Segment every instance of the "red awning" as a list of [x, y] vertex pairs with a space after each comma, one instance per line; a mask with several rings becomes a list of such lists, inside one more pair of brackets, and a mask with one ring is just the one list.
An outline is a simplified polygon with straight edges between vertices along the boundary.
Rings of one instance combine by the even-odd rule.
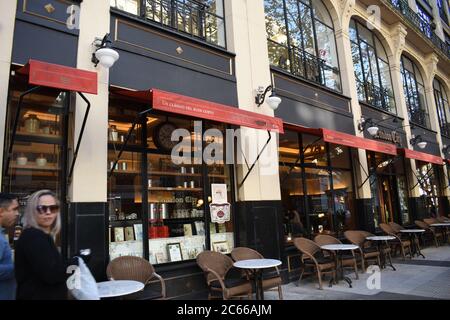
[[93, 94], [97, 94], [97, 73], [69, 67], [30, 59], [28, 63], [25, 66], [18, 70], [18, 73], [29, 75], [29, 83], [33, 85], [49, 87], [59, 89]]
[[322, 136], [325, 142], [356, 148], [363, 149], [371, 151], [379, 152], [391, 155], [397, 155], [397, 146], [372, 140], [328, 129], [324, 128], [317, 128], [319, 129], [300, 127], [302, 126], [292, 126], [291, 128], [298, 131], [315, 135]]
[[432, 163], [439, 165], [443, 165], [445, 160], [438, 156], [433, 155], [409, 149], [401, 148], [403, 149], [398, 149], [403, 153], [406, 158], [423, 161], [425, 162]]
[[155, 89], [150, 90], [142, 91], [116, 90], [116, 93], [133, 99], [142, 102], [146, 102], [151, 105], [153, 109], [168, 112], [185, 115], [197, 118], [206, 119], [229, 124], [264, 130], [274, 131], [284, 133], [282, 119], [244, 110], [234, 107], [224, 105], [208, 101], [190, 97]]

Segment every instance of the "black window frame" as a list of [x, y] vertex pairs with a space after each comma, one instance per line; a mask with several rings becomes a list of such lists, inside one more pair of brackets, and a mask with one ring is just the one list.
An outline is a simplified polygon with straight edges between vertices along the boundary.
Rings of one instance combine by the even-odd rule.
[[[435, 78], [433, 81], [433, 89], [435, 100], [438, 118], [440, 128], [442, 136], [450, 137], [450, 123], [446, 113], [450, 112], [450, 107], [447, 93], [442, 83], [439, 79]], [[435, 87], [437, 83], [438, 87]]]

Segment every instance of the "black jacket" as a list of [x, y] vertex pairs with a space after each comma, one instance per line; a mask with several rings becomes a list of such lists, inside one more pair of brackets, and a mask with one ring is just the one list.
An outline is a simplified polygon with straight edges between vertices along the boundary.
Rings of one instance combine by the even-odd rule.
[[66, 272], [66, 266], [61, 255], [57, 249], [51, 236], [38, 229], [32, 228], [27, 228], [22, 233], [16, 244], [15, 253], [15, 270], [17, 285], [17, 292], [16, 299], [21, 300], [63, 300], [67, 299], [67, 287], [66, 282], [68, 275]]

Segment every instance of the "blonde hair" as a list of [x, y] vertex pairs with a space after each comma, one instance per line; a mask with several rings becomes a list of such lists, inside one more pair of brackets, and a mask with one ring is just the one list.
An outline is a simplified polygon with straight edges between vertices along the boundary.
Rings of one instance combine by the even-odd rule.
[[[57, 205], [59, 205], [59, 202], [56, 196], [52, 191], [48, 190], [41, 190], [32, 194], [29, 198], [27, 202], [23, 219], [24, 229], [29, 228], [35, 228], [40, 230], [45, 231], [37, 222], [36, 218], [37, 212], [37, 206], [39, 205], [39, 201], [42, 196], [48, 196], [46, 195], [52, 196], [55, 200]], [[61, 221], [60, 212], [58, 212], [57, 216], [51, 228], [50, 234], [54, 239], [60, 231], [61, 227]]]

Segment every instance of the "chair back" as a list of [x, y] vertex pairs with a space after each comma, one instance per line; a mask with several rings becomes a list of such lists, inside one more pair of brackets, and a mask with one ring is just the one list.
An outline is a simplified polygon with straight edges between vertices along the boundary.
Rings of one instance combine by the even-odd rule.
[[146, 284], [153, 278], [155, 270], [154, 269], [150, 262], [140, 257], [132, 256], [122, 256], [114, 259], [108, 264], [106, 272], [109, 279], [120, 280], [131, 280], [138, 281], [142, 283]]
[[319, 246], [314, 242], [308, 239], [301, 237], [297, 238], [293, 238], [293, 242], [295, 246], [300, 252], [313, 256], [319, 251], [321, 250]]
[[422, 229], [427, 230], [429, 230], [430, 229], [428, 225], [428, 224], [425, 223], [425, 222], [418, 220], [415, 221], [416, 226], [417, 226]]
[[422, 220], [424, 221], [424, 222], [429, 225], [437, 223], [439, 223], [439, 221], [437, 219], [433, 218], [427, 218]]
[[199, 254], [196, 259], [198, 266], [204, 271], [208, 285], [213, 281], [218, 280], [216, 276], [207, 270], [212, 270], [217, 273], [220, 278], [224, 280], [227, 273], [233, 266], [233, 262], [231, 258], [224, 254], [218, 252], [210, 251], [204, 251]]
[[399, 224], [398, 224], [394, 222], [389, 222], [389, 226], [393, 229], [395, 233], [399, 233], [401, 229], [402, 230], [405, 229], [404, 227]]
[[396, 233], [394, 229], [391, 225], [384, 223], [380, 223], [379, 226], [385, 234], [390, 235], [392, 235]]
[[263, 259], [264, 257], [258, 252], [257, 251], [250, 248], [244, 247], [237, 247], [232, 250], [231, 255], [231, 256], [234, 261], [238, 261], [252, 259]]
[[371, 235], [370, 233], [365, 231], [359, 230], [349, 230], [344, 232], [344, 236], [353, 244], [358, 246], [361, 248], [363, 247], [365, 240], [366, 242], [366, 237]]
[[318, 245], [320, 246], [332, 244], [342, 244], [342, 242], [338, 239], [329, 235], [318, 235], [314, 238], [314, 242]]
[[450, 222], [450, 218], [449, 220], [448, 218], [444, 216], [441, 216], [437, 217], [437, 220], [441, 223], [446, 223]]

